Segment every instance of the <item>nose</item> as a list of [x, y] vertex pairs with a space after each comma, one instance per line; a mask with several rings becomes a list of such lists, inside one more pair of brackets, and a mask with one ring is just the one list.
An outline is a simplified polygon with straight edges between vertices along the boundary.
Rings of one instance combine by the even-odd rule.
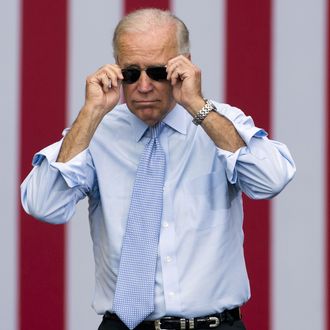
[[138, 82], [138, 91], [142, 93], [147, 93], [153, 90], [153, 85], [151, 79], [151, 77], [150, 79], [145, 71], [141, 71], [141, 73]]

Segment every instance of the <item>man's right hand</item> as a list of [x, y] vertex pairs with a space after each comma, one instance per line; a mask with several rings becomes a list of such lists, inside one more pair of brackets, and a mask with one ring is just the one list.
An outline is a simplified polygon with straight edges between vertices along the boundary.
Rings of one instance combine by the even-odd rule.
[[86, 83], [85, 106], [94, 110], [95, 111], [101, 111], [100, 116], [104, 115], [115, 107], [119, 101], [120, 95], [120, 90], [121, 82], [123, 78], [120, 67], [116, 64], [107, 64], [102, 67], [93, 74], [87, 77]]
[[123, 77], [119, 66], [115, 64], [111, 65], [109, 64], [102, 67], [93, 74], [87, 77], [86, 84], [85, 104], [79, 113], [71, 128], [64, 139], [58, 156], [56, 161], [65, 163], [87, 148], [99, 124], [105, 115], [115, 107], [119, 101], [120, 95], [120, 88]]

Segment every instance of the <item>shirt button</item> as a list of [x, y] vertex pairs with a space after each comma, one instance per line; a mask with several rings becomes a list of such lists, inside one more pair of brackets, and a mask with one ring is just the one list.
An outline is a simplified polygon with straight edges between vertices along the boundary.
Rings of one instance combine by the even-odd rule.
[[164, 228], [168, 228], [169, 227], [169, 223], [168, 222], [164, 222], [163, 225]]
[[169, 296], [172, 297], [176, 296], [175, 295], [175, 292], [171, 291], [170, 293], [169, 291]]
[[172, 261], [172, 258], [169, 256], [166, 257], [166, 262], [168, 262], [168, 263]]

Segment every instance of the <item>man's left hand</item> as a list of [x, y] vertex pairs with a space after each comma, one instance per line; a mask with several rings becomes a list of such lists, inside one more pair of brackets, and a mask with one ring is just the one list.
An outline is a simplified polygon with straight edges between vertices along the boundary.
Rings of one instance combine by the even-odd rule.
[[190, 58], [180, 55], [168, 61], [167, 68], [168, 73], [167, 78], [170, 82], [173, 87], [173, 96], [176, 102], [183, 106], [185, 108], [193, 115], [202, 108], [205, 103], [202, 96], [201, 87], [201, 70], [190, 61]]

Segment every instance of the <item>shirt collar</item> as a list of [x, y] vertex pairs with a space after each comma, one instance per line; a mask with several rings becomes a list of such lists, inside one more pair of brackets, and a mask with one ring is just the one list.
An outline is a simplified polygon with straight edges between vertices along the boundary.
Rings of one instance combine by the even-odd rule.
[[175, 106], [167, 115], [163, 120], [164, 123], [176, 131], [182, 134], [187, 134], [187, 111], [181, 106], [177, 104]]
[[[167, 115], [163, 120], [165, 124], [181, 134], [187, 134], [187, 121], [186, 110], [180, 105], [176, 104], [175, 106]], [[132, 135], [135, 141], [139, 141], [143, 136], [148, 128], [148, 125], [141, 120], [128, 110], [132, 116]]]
[[132, 124], [132, 131], [131, 133], [135, 141], [138, 142], [143, 136], [148, 128], [148, 125], [141, 120], [132, 113], [131, 112], [133, 121]]

